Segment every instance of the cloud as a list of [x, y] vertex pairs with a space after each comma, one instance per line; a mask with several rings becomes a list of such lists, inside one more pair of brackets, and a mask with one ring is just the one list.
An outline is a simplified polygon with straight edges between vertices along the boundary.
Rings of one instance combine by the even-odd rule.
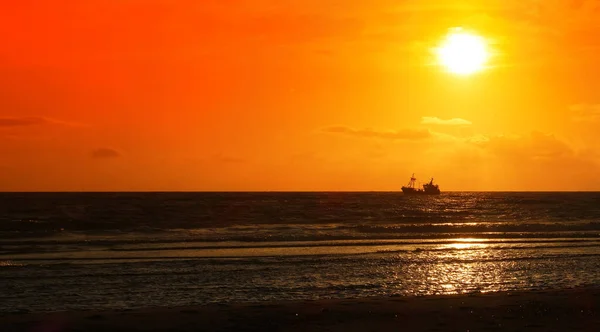
[[122, 155], [120, 152], [114, 149], [110, 148], [99, 148], [94, 150], [93, 150], [91, 154], [92, 158], [99, 159], [109, 159], [121, 157]]
[[28, 126], [44, 124], [51, 123], [47, 118], [39, 117], [0, 117], [0, 127], [15, 127]]
[[534, 131], [517, 135], [482, 135], [460, 138], [451, 144], [441, 145], [425, 152], [431, 155], [426, 155], [421, 159], [430, 160], [434, 158], [445, 161], [434, 165], [436, 172], [445, 174], [448, 179], [449, 185], [463, 188], [472, 186], [476, 190], [538, 190], [597, 190], [600, 183], [596, 176], [600, 170], [600, 159], [593, 149], [582, 149], [575, 143], [551, 133]]
[[527, 135], [501, 135], [488, 137], [484, 136], [480, 136], [475, 139], [469, 139], [465, 141], [471, 143], [482, 148], [493, 155], [516, 160], [521, 163], [525, 163], [529, 160], [545, 160], [572, 157], [576, 152], [564, 141], [557, 138], [552, 134], [543, 133], [538, 131], [534, 131]]
[[397, 131], [378, 131], [370, 129], [355, 129], [345, 126], [331, 126], [322, 129], [322, 131], [329, 133], [340, 134], [351, 136], [369, 138], [378, 138], [394, 140], [418, 140], [430, 138], [433, 135], [427, 130], [420, 130], [404, 129]]
[[444, 125], [452, 126], [461, 125], [469, 125], [473, 124], [469, 121], [464, 119], [459, 118], [445, 119], [441, 119], [437, 117], [422, 117], [421, 123], [423, 124]]
[[573, 114], [573, 121], [596, 121], [600, 120], [600, 104], [574, 104], [569, 107], [569, 109]]
[[226, 164], [229, 164], [242, 163], [246, 161], [242, 158], [237, 157], [229, 156], [219, 154], [215, 156], [215, 158], [218, 162]]
[[490, 138], [488, 136], [479, 134], [478, 135], [474, 135], [466, 138], [463, 140], [468, 143], [479, 144], [484, 144], [488, 142], [489, 142]]
[[40, 117], [34, 116], [32, 117], [0, 117], [0, 127], [25, 127], [39, 125], [55, 125], [74, 126], [78, 126], [79, 124], [67, 122], [60, 120], [44, 117]]
[[[514, 161], [521, 164], [525, 164], [533, 160], [549, 160], [567, 158], [571, 158], [578, 153], [568, 142], [558, 138], [553, 134], [533, 131], [528, 134], [518, 135], [476, 135], [464, 137], [453, 136], [449, 134], [442, 134], [440, 141], [448, 142], [456, 144], [455, 147], [461, 147], [463, 148], [474, 147], [486, 155], [508, 160]], [[434, 134], [437, 138], [440, 134], [434, 132]]]

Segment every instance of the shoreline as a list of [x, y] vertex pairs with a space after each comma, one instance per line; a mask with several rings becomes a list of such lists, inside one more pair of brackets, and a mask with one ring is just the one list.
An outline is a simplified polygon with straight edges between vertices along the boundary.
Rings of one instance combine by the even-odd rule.
[[559, 290], [549, 290], [404, 297], [400, 296], [356, 299], [332, 299], [324, 300], [218, 304], [178, 307], [163, 307], [101, 311], [73, 311], [46, 313], [0, 313], [0, 330], [4, 332], [21, 331], [238, 331], [381, 331], [397, 330], [418, 331], [499, 331], [509, 330], [546, 331], [596, 331], [600, 323], [600, 286]]

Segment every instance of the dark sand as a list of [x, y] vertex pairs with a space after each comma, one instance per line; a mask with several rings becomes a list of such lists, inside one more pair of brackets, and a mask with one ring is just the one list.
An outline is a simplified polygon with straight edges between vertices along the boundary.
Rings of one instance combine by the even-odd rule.
[[525, 292], [423, 297], [393, 297], [373, 299], [359, 299], [249, 304], [214, 305], [176, 308], [156, 308], [99, 312], [84, 311], [43, 314], [17, 313], [0, 315], [0, 332], [17, 331], [594, 331], [600, 331], [600, 288], [555, 291]]

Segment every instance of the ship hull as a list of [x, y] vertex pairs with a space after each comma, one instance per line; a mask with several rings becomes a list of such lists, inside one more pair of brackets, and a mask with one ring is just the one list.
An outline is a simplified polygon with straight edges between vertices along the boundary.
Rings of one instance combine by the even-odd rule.
[[406, 187], [402, 187], [402, 192], [406, 195], [439, 195], [440, 193], [440, 191], [428, 191]]

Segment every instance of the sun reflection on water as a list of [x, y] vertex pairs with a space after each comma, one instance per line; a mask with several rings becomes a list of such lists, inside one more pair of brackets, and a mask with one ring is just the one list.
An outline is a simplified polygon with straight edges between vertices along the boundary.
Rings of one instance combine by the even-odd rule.
[[[488, 239], [470, 238], [455, 238], [457, 239], [453, 239], [453, 241], [460, 242], [479, 242], [488, 241]], [[474, 224], [476, 224], [475, 222]]]
[[458, 239], [454, 239], [455, 243], [453, 243], [445, 245], [446, 248], [453, 249], [483, 249], [489, 247], [487, 243], [481, 243], [482, 239], [470, 238], [456, 238]]
[[442, 245], [440, 249], [430, 254], [429, 260], [438, 262], [438, 264], [433, 264], [429, 265], [424, 277], [423, 288], [429, 291], [436, 289], [435, 293], [442, 294], [457, 294], [475, 292], [490, 292], [502, 290], [503, 281], [508, 277], [502, 264], [488, 261], [497, 255], [491, 247], [482, 239], [466, 238], [452, 239], [452, 243]]

